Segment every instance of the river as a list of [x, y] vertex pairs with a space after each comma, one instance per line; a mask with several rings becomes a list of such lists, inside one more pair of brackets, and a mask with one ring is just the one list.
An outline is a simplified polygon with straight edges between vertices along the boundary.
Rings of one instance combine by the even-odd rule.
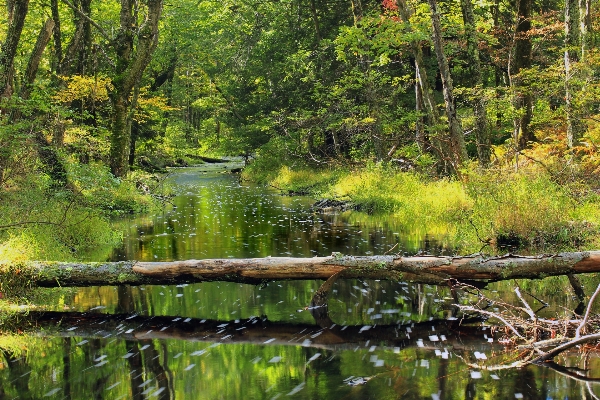
[[[600, 394], [600, 388], [588, 381], [598, 375], [600, 358], [585, 349], [561, 357], [561, 363], [584, 377], [578, 379], [542, 366], [490, 371], [470, 365], [498, 365], [511, 363], [519, 353], [500, 344], [501, 331], [493, 333], [489, 321], [457, 321], [451, 305], [453, 301], [447, 288], [398, 282], [356, 279], [337, 281], [331, 291], [327, 313], [308, 307], [321, 281], [267, 282], [258, 286], [219, 282], [171, 286], [101, 287], [57, 290], [51, 293], [59, 301], [45, 312], [33, 312], [28, 317], [35, 328], [26, 330], [28, 352], [14, 356], [6, 352], [0, 366], [1, 398], [41, 399], [266, 399], [283, 398], [314, 399], [538, 399], [592, 398]], [[443, 237], [433, 238], [416, 228], [410, 229], [388, 216], [371, 216], [355, 212], [327, 213], [311, 211], [312, 198], [283, 196], [271, 189], [243, 183], [220, 164], [175, 170], [167, 180], [178, 195], [159, 213], [117, 221], [124, 231], [123, 245], [112, 252], [111, 260], [131, 259], [165, 261], [178, 259], [281, 256], [304, 257], [329, 255], [334, 252], [352, 255], [429, 252], [437, 254], [453, 251]], [[549, 284], [521, 284], [555, 305], [549, 313], [563, 312], [573, 306], [572, 295], [561, 289], [564, 284], [558, 277]], [[507, 301], [517, 301], [507, 285], [495, 285], [488, 291]]]

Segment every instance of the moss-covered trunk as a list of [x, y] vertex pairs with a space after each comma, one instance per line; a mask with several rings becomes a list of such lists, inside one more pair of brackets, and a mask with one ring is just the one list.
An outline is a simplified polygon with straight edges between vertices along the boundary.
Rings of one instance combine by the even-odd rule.
[[446, 284], [450, 278], [466, 282], [487, 282], [519, 278], [540, 279], [549, 276], [594, 272], [600, 271], [600, 251], [526, 257], [513, 255], [489, 258], [479, 256], [459, 257], [437, 257], [429, 256], [407, 257], [383, 256], [357, 257], [335, 255], [327, 257], [301, 258], [272, 257], [249, 259], [216, 259], [163, 262], [116, 262], [94, 263], [35, 262], [0, 265], [0, 291], [24, 283], [35, 286], [49, 287], [68, 286], [167, 284], [209, 281], [226, 281], [246, 283], [258, 283], [275, 280], [293, 280], [326, 279], [339, 272], [342, 278], [356, 278], [390, 279], [429, 284]]

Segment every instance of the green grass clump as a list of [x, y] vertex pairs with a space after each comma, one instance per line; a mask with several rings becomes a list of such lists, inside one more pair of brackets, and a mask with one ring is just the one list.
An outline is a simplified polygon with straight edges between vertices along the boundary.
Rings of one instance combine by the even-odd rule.
[[279, 189], [287, 192], [291, 194], [305, 194], [318, 195], [324, 191], [342, 175], [345, 171], [332, 169], [308, 169], [292, 170], [289, 166], [284, 166], [279, 169], [277, 176], [271, 181], [271, 185]]
[[598, 196], [581, 197], [571, 192], [568, 186], [556, 184], [549, 176], [542, 174], [530, 175], [526, 173], [499, 173], [489, 172], [484, 174], [471, 174], [465, 185], [470, 196], [475, 200], [469, 222], [478, 229], [479, 237], [495, 241], [499, 245], [506, 243], [518, 247], [529, 246], [542, 249], [549, 246], [556, 246], [567, 249], [577, 248], [593, 241], [595, 228], [600, 221]]

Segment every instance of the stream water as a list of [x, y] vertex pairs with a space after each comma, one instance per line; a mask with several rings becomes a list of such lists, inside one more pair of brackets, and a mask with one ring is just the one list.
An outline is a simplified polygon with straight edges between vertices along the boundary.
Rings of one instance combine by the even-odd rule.
[[[545, 399], [594, 398], [600, 391], [593, 379], [599, 377], [600, 358], [584, 349], [561, 357], [561, 364], [572, 368], [563, 373], [540, 366], [490, 371], [467, 364], [495, 365], [511, 363], [519, 354], [498, 343], [503, 331], [492, 331], [491, 324], [482, 320], [469, 323], [454, 318], [449, 290], [440, 287], [374, 280], [338, 280], [330, 294], [328, 314], [307, 307], [322, 281], [272, 282], [259, 286], [217, 282], [172, 286], [96, 287], [57, 291], [58, 305], [44, 313], [30, 313], [37, 329], [27, 335], [29, 351], [22, 357], [5, 352], [0, 367], [0, 399], [272, 399], [276, 398], [319, 399]], [[450, 252], [453, 245], [387, 217], [375, 217], [354, 212], [322, 213], [311, 211], [312, 198], [282, 196], [267, 188], [239, 183], [238, 177], [218, 166], [177, 169], [168, 180], [178, 194], [162, 212], [117, 222], [124, 229], [123, 245], [112, 252], [112, 260], [168, 260], [203, 258], [288, 256], [299, 257], [322, 256], [337, 252], [354, 255], [427, 252], [437, 253]], [[573, 307], [572, 295], [558, 286], [547, 284], [528, 288], [556, 306], [551, 313]], [[489, 288], [506, 301], [514, 301], [514, 294], [500, 285]], [[557, 279], [553, 284], [566, 284]]]

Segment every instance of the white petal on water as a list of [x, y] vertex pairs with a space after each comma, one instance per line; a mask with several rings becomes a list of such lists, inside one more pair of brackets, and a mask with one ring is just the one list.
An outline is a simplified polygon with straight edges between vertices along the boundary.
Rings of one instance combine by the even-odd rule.
[[420, 347], [424, 347], [424, 343], [423, 343], [422, 339], [418, 339], [417, 342], [417, 346]]
[[270, 362], [268, 363], [279, 363], [277, 362], [281, 361], [282, 357], [280, 356], [276, 356], [274, 357], [268, 361]]
[[412, 333], [412, 331], [410, 327], [406, 327], [406, 332], [408, 333]]
[[514, 396], [516, 399], [520, 399], [524, 398], [523, 394], [521, 393], [515, 393]]
[[308, 339], [305, 339], [302, 344], [303, 347], [307, 347], [311, 345], [312, 343], [312, 341]]
[[145, 390], [140, 394], [145, 395], [146, 395], [150, 393], [150, 392], [154, 390], [154, 387], [151, 387]]
[[162, 387], [160, 388], [156, 391], [149, 396], [151, 397], [155, 397], [159, 395], [165, 390], [165, 387]]
[[369, 352], [371, 352], [375, 351], [375, 350], [377, 346], [372, 346], [369, 348]]
[[176, 297], [183, 297], [183, 294], [177, 294]]
[[297, 393], [304, 388], [305, 384], [305, 382], [303, 382], [298, 385], [291, 391], [286, 395], [291, 396]]
[[423, 367], [428, 369], [430, 365], [429, 360], [423, 359], [421, 359], [420, 362], [420, 367]]
[[188, 365], [185, 369], [184, 367], [184, 371], [188, 371], [193, 368], [196, 364], [192, 364]]
[[88, 343], [88, 340], [82, 340], [81, 342], [77, 343], [78, 346]]
[[446, 341], [447, 339], [445, 335], [440, 335], [441, 342], [442, 341]]
[[140, 350], [144, 350], [150, 347], [151, 346], [147, 344], [145, 345], [140, 348]]
[[400, 352], [400, 347], [394, 347], [393, 351], [395, 354], [399, 354]]
[[202, 355], [207, 352], [206, 351], [204, 348], [203, 350], [199, 350], [192, 353], [191, 352], [191, 356], [197, 356]]
[[223, 328], [227, 326], [229, 324], [227, 323], [223, 323], [225, 324], [221, 324], [217, 326], [219, 328]]
[[134, 330], [135, 329], [130, 329], [128, 330], [124, 333], [128, 334], [132, 333]]
[[430, 341], [434, 342], [439, 341], [439, 337], [436, 335], [430, 335], [429, 338]]
[[176, 359], [183, 355], [183, 353], [182, 354], [181, 352], [177, 354], [172, 358]]
[[376, 367], [383, 367], [384, 365], [384, 360], [377, 360], [374, 365]]
[[250, 361], [254, 364], [258, 363], [262, 358], [263, 357], [258, 356], [256, 357], [252, 360]]
[[378, 360], [378, 356], [376, 355], [371, 355], [369, 361], [370, 362], [374, 363]]
[[59, 392], [60, 390], [61, 392], [61, 388], [56, 388], [54, 389], [53, 389], [45, 394], [44, 397], [49, 397]]
[[262, 343], [266, 344], [270, 343], [276, 340], [275, 338], [270, 338], [272, 339], [269, 339]]
[[495, 374], [491, 374], [490, 377], [495, 380], [499, 380], [501, 378], [499, 377]]
[[79, 327], [72, 327], [68, 329], [66, 330], [68, 331], [72, 331], [77, 329]]
[[107, 358], [107, 355], [101, 355], [101, 356], [93, 360], [96, 362], [102, 361], [103, 359]]
[[476, 351], [475, 350], [474, 354], [476, 358], [477, 359], [486, 360], [487, 358], [487, 356], [483, 353]]
[[125, 359], [129, 358], [135, 354], [136, 353], [128, 353], [130, 352], [127, 353], [123, 356], [121, 357]]
[[119, 381], [114, 384], [106, 388], [105, 390], [110, 390], [121, 384], [121, 381]]
[[191, 321], [191, 318], [187, 318], [182, 322], [185, 322], [186, 323]]
[[308, 362], [311, 362], [315, 360], [321, 356], [321, 353], [316, 353], [316, 354], [309, 358]]
[[482, 378], [482, 374], [481, 371], [471, 371], [471, 375], [470, 373], [472, 379], [480, 379]]
[[435, 355], [439, 357], [440, 357], [442, 353], [441, 350], [437, 349], [435, 349]]
[[361, 332], [366, 331], [372, 328], [371, 327], [370, 325], [366, 325], [362, 327], [361, 328], [359, 331], [359, 333], [363, 333]]
[[150, 383], [152, 382], [152, 380], [148, 380], [144, 382], [137, 386], [140, 388], [142, 388], [146, 386]]

